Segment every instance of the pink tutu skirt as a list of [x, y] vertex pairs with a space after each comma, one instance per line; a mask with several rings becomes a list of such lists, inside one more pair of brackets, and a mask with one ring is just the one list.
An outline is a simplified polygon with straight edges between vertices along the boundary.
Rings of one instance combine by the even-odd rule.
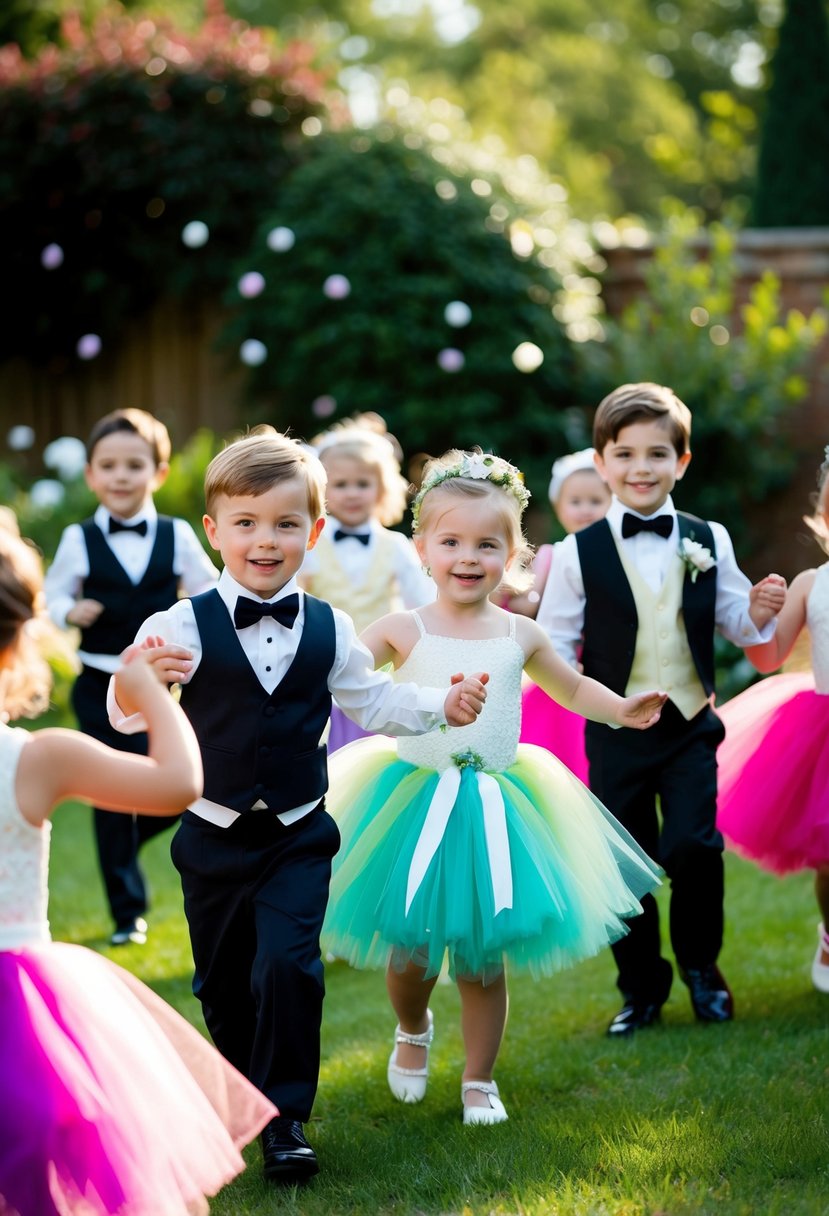
[[829, 696], [816, 693], [811, 673], [791, 673], [765, 678], [717, 710], [726, 727], [726, 737], [718, 752], [719, 776], [718, 825], [730, 846], [776, 874], [829, 865]]
[[196, 1029], [132, 975], [84, 947], [60, 942], [0, 952], [0, 1075], [4, 1081], [0, 1111], [0, 1214], [8, 1216], [185, 1216], [208, 1211], [206, 1199], [245, 1168], [240, 1151], [277, 1112], [270, 1102], [230, 1066]]
[[562, 706], [551, 698], [537, 685], [530, 683], [525, 686], [522, 695], [522, 717], [520, 742], [534, 744], [548, 750], [562, 762], [583, 784], [588, 784], [588, 767], [584, 743], [585, 719]]

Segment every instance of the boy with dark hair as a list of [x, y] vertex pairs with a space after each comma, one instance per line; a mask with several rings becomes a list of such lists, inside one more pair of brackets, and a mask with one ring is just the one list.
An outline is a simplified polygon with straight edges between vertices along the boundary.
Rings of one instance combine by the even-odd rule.
[[[168, 475], [171, 443], [165, 425], [144, 410], [121, 408], [101, 418], [93, 427], [87, 442], [86, 482], [100, 503], [91, 519], [66, 527], [44, 582], [49, 614], [59, 627], [79, 627], [81, 668], [71, 696], [79, 727], [86, 733], [120, 750], [146, 754], [146, 734], [124, 736], [110, 727], [106, 707], [107, 685], [121, 654], [148, 613], [173, 605], [180, 591], [193, 595], [210, 587], [219, 575], [190, 525], [185, 521], [157, 515], [152, 496]], [[97, 807], [93, 811], [98, 860], [113, 921], [112, 945], [144, 944], [147, 932], [148, 891], [139, 862], [140, 846], [175, 822], [176, 818], [122, 815]]]
[[[732, 1019], [733, 997], [716, 963], [723, 941], [723, 839], [716, 827], [716, 750], [725, 732], [714, 710], [714, 630], [742, 648], [772, 637], [775, 617], [785, 601], [785, 580], [771, 574], [753, 587], [738, 568], [726, 528], [676, 511], [670, 494], [690, 463], [691, 412], [670, 388], [646, 382], [620, 386], [600, 403], [594, 421], [595, 464], [614, 495], [606, 518], [565, 539], [556, 556], [556, 575], [545, 590], [537, 619], [562, 655], [574, 664], [583, 639], [582, 670], [624, 696], [659, 685], [669, 696], [658, 724], [645, 734], [589, 722], [585, 731], [590, 788], [665, 870], [671, 882], [670, 937], [682, 980], [688, 985], [695, 1017], [708, 1023]], [[612, 1037], [626, 1036], [657, 1021], [672, 984], [672, 965], [661, 956], [657, 903], [652, 895], [643, 897], [643, 914], [629, 923], [630, 933], [613, 945], [624, 1006], [607, 1029]]]

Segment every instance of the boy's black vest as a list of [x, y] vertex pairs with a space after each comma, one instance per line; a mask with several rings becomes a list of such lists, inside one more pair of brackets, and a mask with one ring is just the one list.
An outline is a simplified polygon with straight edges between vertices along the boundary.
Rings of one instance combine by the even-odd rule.
[[[585, 593], [584, 642], [581, 660], [584, 674], [598, 680], [620, 695], [624, 695], [632, 667], [638, 631], [638, 618], [633, 595], [609, 525], [604, 519], [575, 534]], [[714, 644], [717, 565], [705, 573], [700, 572], [695, 581], [686, 572], [682, 595], [683, 616], [690, 650], [701, 682], [708, 696], [715, 690]], [[684, 513], [677, 513], [680, 538], [690, 538], [705, 546], [716, 557], [712, 531], [705, 521]]]
[[180, 703], [192, 723], [201, 751], [205, 775], [204, 798], [240, 813], [248, 812], [258, 800], [278, 814], [322, 798], [328, 787], [327, 750], [319, 741], [332, 709], [327, 680], [335, 659], [336, 635], [331, 605], [306, 594], [304, 598], [304, 625], [297, 653], [280, 683], [269, 695], [257, 678], [239, 642], [232, 620], [217, 590], [212, 589], [191, 600], [202, 645], [202, 658], [191, 680], [182, 686]]
[[173, 570], [174, 554], [174, 532], [172, 518], [159, 516], [155, 540], [147, 569], [138, 585], [132, 582], [107, 543], [101, 530], [92, 518], [80, 523], [88, 553], [89, 573], [82, 585], [82, 597], [98, 600], [104, 605], [104, 610], [96, 621], [81, 632], [81, 649], [91, 654], [118, 654], [133, 641], [144, 620], [153, 613], [169, 609], [178, 599], [178, 579]]

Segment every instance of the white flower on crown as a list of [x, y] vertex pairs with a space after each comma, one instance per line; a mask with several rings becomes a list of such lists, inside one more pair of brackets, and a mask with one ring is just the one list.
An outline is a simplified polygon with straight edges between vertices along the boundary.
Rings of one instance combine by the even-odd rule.
[[688, 536], [681, 540], [679, 548], [679, 556], [689, 571], [692, 582], [695, 582], [700, 572], [704, 573], [716, 566], [716, 560], [709, 549]]
[[517, 468], [502, 458], [488, 453], [465, 454], [458, 463], [434, 470], [424, 481], [412, 505], [414, 529], [418, 526], [421, 505], [425, 495], [447, 480], [458, 478], [474, 480], [488, 480], [506, 490], [516, 499], [522, 512], [526, 507], [531, 496], [523, 481], [523, 476]]
[[459, 476], [475, 479], [487, 480], [494, 470], [495, 461], [493, 457], [477, 454], [465, 458], [461, 464]]

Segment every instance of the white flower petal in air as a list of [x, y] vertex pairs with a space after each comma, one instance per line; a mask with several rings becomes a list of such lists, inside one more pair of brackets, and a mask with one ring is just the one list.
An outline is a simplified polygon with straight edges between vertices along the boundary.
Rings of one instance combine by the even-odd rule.
[[266, 241], [268, 248], [275, 252], [286, 252], [294, 246], [296, 239], [294, 232], [289, 227], [279, 226], [270, 230], [267, 236]]
[[101, 338], [96, 334], [90, 333], [82, 336], [78, 341], [76, 348], [77, 353], [80, 358], [84, 360], [90, 360], [96, 358], [100, 352], [102, 347]]
[[268, 352], [266, 345], [258, 339], [247, 339], [242, 344], [240, 348], [240, 357], [243, 363], [252, 367], [259, 366], [267, 360]]
[[181, 234], [181, 239], [184, 244], [190, 248], [198, 248], [206, 244], [209, 238], [209, 228], [203, 221], [195, 220], [187, 223], [184, 227]]
[[238, 281], [237, 288], [240, 295], [244, 298], [254, 298], [261, 294], [266, 284], [264, 276], [259, 272], [253, 270], [242, 275]]
[[62, 480], [71, 480], [80, 475], [87, 464], [87, 458], [85, 445], [78, 437], [68, 436], [63, 436], [49, 443], [43, 451], [43, 462], [46, 467], [55, 471]]

